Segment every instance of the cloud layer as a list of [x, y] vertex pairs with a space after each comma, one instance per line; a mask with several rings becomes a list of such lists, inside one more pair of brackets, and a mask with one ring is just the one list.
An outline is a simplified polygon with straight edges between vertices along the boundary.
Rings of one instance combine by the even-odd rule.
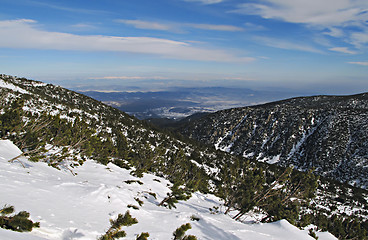
[[355, 24], [363, 22], [367, 19], [368, 2], [365, 0], [326, 0], [322, 1], [318, 0], [264, 0], [263, 3], [247, 3], [239, 5], [235, 12], [247, 14], [259, 15], [267, 19], [279, 19], [287, 22], [300, 23], [323, 26], [340, 26], [348, 24]]
[[368, 66], [368, 62], [349, 62], [347, 63], [358, 65], [364, 66]]
[[190, 2], [199, 2], [203, 4], [214, 4], [219, 3], [225, 1], [223, 0], [185, 0], [183, 1]]
[[117, 22], [123, 23], [127, 25], [131, 25], [135, 27], [135, 28], [142, 29], [161, 30], [166, 31], [173, 30], [173, 26], [169, 24], [164, 24], [155, 22], [138, 20], [119, 19]]
[[230, 12], [251, 15], [257, 15], [265, 19], [272, 19], [292, 23], [304, 24], [310, 27], [320, 30], [323, 34], [338, 38], [342, 38], [350, 44], [356, 46], [354, 47], [359, 48], [368, 43], [368, 28], [366, 21], [368, 18], [368, 1], [364, 0], [284, 0], [265, 0], [258, 3], [246, 3], [238, 5], [235, 10]]
[[347, 54], [357, 54], [357, 52], [355, 51], [350, 50], [346, 47], [333, 47], [335, 48], [331, 48], [328, 50]]
[[24, 19], [18, 20], [0, 21], [0, 47], [9, 48], [37, 49], [58, 50], [97, 51], [126, 52], [140, 54], [149, 54], [159, 56], [165, 58], [185, 60], [207, 61], [230, 62], [248, 62], [255, 59], [248, 57], [240, 57], [223, 50], [202, 48], [197, 47], [192, 44], [185, 42], [166, 39], [147, 37], [119, 37], [113, 36], [91, 35], [88, 36], [57, 32], [51, 32], [38, 29], [34, 20]]
[[164, 23], [148, 21], [139, 20], [119, 19], [118, 18], [117, 22], [123, 23], [127, 25], [130, 25], [134, 27], [139, 29], [158, 30], [164, 31], [179, 32], [183, 32], [182, 28], [192, 28], [205, 30], [222, 31], [236, 32], [237, 31], [243, 31], [244, 29], [240, 27], [229, 25], [204, 24], [184, 23]]
[[285, 40], [268, 37], [264, 37], [258, 36], [259, 37], [254, 37], [254, 40], [267, 46], [281, 49], [290, 50], [294, 50], [306, 52], [319, 53], [323, 53], [320, 50], [310, 45], [305, 44], [301, 43], [296, 43]]

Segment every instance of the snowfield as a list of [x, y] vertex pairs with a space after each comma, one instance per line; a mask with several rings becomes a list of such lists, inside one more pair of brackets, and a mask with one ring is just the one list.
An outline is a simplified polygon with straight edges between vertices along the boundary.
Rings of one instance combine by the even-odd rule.
[[[162, 178], [149, 174], [144, 174], [144, 178], [137, 178], [129, 174], [130, 170], [123, 169], [111, 164], [105, 166], [90, 160], [82, 166], [71, 170], [77, 175], [72, 175], [70, 171], [57, 170], [44, 163], [29, 162], [26, 158], [19, 158], [27, 168], [25, 168], [18, 162], [9, 163], [8, 161], [22, 152], [9, 140], [0, 140], [0, 188], [2, 193], [0, 197], [0, 207], [6, 204], [15, 206], [16, 213], [23, 210], [30, 212], [32, 221], [40, 222], [41, 227], [29, 233], [18, 233], [0, 228], [0, 239], [5, 240], [45, 240], [97, 239], [110, 227], [109, 218], [116, 218], [119, 213], [124, 214], [127, 210], [138, 220], [138, 224], [122, 228], [127, 234], [126, 239], [136, 239], [137, 234], [148, 232], [151, 240], [162, 240], [173, 239], [172, 234], [174, 230], [183, 224], [190, 223], [193, 228], [186, 233], [196, 236], [200, 239], [219, 239], [232, 240], [253, 239], [257, 240], [284, 239], [296, 240], [314, 239], [308, 235], [308, 230], [301, 230], [284, 220], [272, 223], [262, 224], [248, 224], [237, 222], [227, 215], [220, 213], [212, 214], [209, 208], [219, 207], [221, 211], [221, 200], [214, 196], [198, 193], [193, 194], [191, 200], [178, 202], [176, 210], [157, 206], [169, 191], [170, 182]], [[328, 233], [317, 233], [320, 239], [337, 239]], [[139, 210], [128, 208], [129, 204], [138, 206]], [[192, 216], [199, 218], [199, 222], [191, 220]], [[135, 198], [144, 202], [140, 207]], [[138, 180], [129, 184], [126, 180]]]

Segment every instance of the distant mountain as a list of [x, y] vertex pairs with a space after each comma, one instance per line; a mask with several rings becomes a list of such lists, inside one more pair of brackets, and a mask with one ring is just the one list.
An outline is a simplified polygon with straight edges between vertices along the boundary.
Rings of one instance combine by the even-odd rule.
[[200, 118], [210, 113], [206, 112], [199, 112], [197, 113], [196, 113], [187, 117], [178, 119], [164, 118], [152, 118], [146, 119], [144, 120], [155, 126], [159, 128], [166, 129], [174, 129], [179, 127], [179, 126], [188, 124], [190, 122]]
[[223, 109], [263, 103], [278, 100], [298, 95], [297, 93], [278, 91], [256, 91], [246, 88], [209, 87], [191, 88], [170, 88], [164, 91], [148, 92], [109, 92], [87, 91], [81, 92], [84, 94], [121, 110], [140, 119], [165, 118], [178, 119], [187, 117], [196, 113], [205, 112], [212, 112]]
[[189, 123], [180, 129], [181, 133], [201, 142], [212, 145], [221, 150], [234, 154], [253, 158], [259, 161], [276, 164], [282, 166], [294, 166], [299, 169], [304, 170], [315, 168], [318, 174], [365, 188], [368, 188], [368, 93], [349, 96], [319, 96], [295, 98], [266, 104], [248, 107], [229, 109], [210, 114]]

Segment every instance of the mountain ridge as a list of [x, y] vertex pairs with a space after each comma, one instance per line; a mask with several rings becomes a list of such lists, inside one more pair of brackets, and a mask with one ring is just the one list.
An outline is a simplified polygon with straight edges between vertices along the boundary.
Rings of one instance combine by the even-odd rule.
[[367, 189], [368, 183], [367, 175], [368, 171], [364, 166], [368, 166], [368, 131], [368, 93], [362, 93], [348, 96], [324, 96], [300, 97], [253, 106], [223, 110], [209, 114], [204, 117], [189, 123], [185, 126], [180, 127], [180, 132], [194, 139], [214, 146], [218, 149], [238, 155], [255, 158], [259, 161], [265, 161], [271, 163], [277, 163], [282, 166], [293, 165], [302, 170], [307, 170], [314, 167], [319, 174], [363, 187]]
[[[91, 159], [102, 165], [113, 164], [118, 167], [128, 169], [131, 175], [139, 178], [148, 173], [153, 173], [157, 176], [167, 178], [173, 185], [166, 201], [171, 204], [184, 199], [193, 192], [212, 193], [224, 200], [223, 208], [233, 218], [241, 221], [244, 217], [257, 213], [263, 216], [259, 221], [270, 222], [285, 219], [300, 227], [314, 223], [320, 231], [330, 231], [337, 236], [367, 236], [367, 205], [368, 193], [361, 189], [339, 184], [317, 177], [311, 171], [307, 173], [296, 171], [291, 168], [278, 167], [225, 153], [168, 132], [156, 130], [146, 123], [93, 99], [60, 87], [16, 77], [1, 75], [0, 84], [1, 101], [0, 122], [0, 137], [14, 142], [23, 152], [19, 157], [27, 156], [31, 161], [42, 163], [77, 176], [77, 169]], [[13, 164], [22, 163], [21, 159], [16, 158], [8, 160]]]

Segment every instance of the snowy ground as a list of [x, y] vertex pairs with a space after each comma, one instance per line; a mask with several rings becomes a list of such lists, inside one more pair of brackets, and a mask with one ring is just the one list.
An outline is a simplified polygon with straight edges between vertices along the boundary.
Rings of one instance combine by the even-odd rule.
[[[229, 240], [255, 239], [259, 240], [268, 239], [290, 239], [294, 240], [313, 239], [308, 235], [308, 231], [302, 231], [283, 220], [274, 223], [262, 224], [246, 224], [234, 221], [229, 216], [221, 214], [211, 214], [209, 208], [220, 206], [221, 201], [214, 196], [195, 193], [190, 200], [177, 204], [177, 208], [171, 210], [157, 205], [166, 195], [169, 190], [167, 180], [148, 174], [139, 179], [130, 175], [128, 170], [122, 169], [112, 164], [106, 166], [98, 164], [92, 161], [87, 161], [84, 165], [72, 170], [78, 175], [74, 176], [68, 171], [60, 171], [50, 167], [43, 163], [33, 163], [24, 158], [19, 159], [25, 164], [26, 168], [17, 162], [9, 163], [8, 160], [22, 152], [8, 140], [0, 140], [0, 207], [6, 204], [13, 205], [17, 212], [24, 210], [30, 212], [32, 220], [40, 222], [41, 227], [29, 233], [19, 233], [6, 230], [0, 228], [0, 240], [26, 240], [56, 239], [67, 240], [76, 239], [80, 240], [95, 239], [106, 231], [109, 226], [109, 219], [114, 218], [120, 213], [124, 213], [129, 209], [132, 216], [138, 219], [138, 224], [123, 229], [128, 233], [126, 239], [135, 239], [137, 234], [148, 232], [151, 240], [161, 240], [172, 239], [172, 233], [177, 227], [189, 222], [193, 228], [186, 233], [196, 235], [198, 239]], [[144, 202], [143, 206], [136, 210], [126, 207], [130, 204], [139, 206], [134, 198], [138, 198]], [[320, 239], [337, 239], [328, 233], [318, 233]], [[140, 180], [142, 185], [136, 182], [129, 184], [125, 183], [126, 180]], [[191, 216], [199, 217], [200, 221], [192, 221]], [[157, 195], [157, 199], [153, 196], [153, 192]]]

